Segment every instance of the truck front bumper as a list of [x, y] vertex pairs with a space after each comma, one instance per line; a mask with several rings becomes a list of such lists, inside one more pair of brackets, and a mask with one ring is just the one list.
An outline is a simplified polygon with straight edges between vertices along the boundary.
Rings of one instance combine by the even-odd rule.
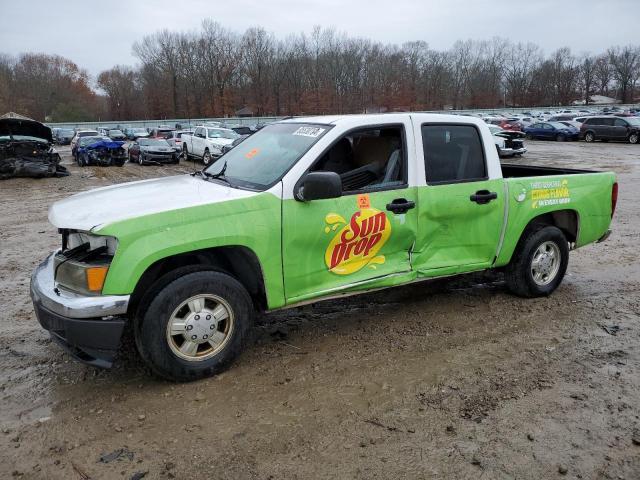
[[119, 348], [121, 338], [126, 322], [125, 316], [129, 302], [130, 295], [91, 296], [80, 295], [57, 287], [54, 280], [53, 253], [36, 268], [32, 276], [30, 289], [35, 312], [41, 326], [50, 332], [52, 338], [61, 345], [75, 358], [85, 363], [100, 367], [107, 368], [111, 366]]
[[513, 149], [515, 148], [509, 148], [503, 147], [505, 148], [499, 148], [499, 157], [503, 158], [507, 158], [512, 157], [517, 155], [521, 155], [525, 154], [528, 150], [524, 147], [520, 148]]

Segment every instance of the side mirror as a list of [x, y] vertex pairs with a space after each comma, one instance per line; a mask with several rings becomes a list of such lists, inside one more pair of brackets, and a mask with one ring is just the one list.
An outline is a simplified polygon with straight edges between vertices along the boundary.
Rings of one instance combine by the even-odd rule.
[[306, 201], [324, 199], [337, 198], [342, 195], [342, 182], [340, 176], [334, 172], [311, 172], [306, 174], [296, 186], [295, 191], [295, 196], [298, 201]]

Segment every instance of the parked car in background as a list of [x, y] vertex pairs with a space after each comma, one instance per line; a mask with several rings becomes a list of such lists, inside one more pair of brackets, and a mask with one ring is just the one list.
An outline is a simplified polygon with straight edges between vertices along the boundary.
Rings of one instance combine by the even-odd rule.
[[119, 141], [123, 141], [126, 140], [126, 135], [119, 129], [107, 129], [107, 133], [106, 135], [113, 140]]
[[596, 140], [607, 141], [628, 141], [629, 143], [636, 144], [640, 141], [640, 118], [636, 117], [627, 117], [623, 118], [616, 116], [597, 116], [588, 118], [581, 126], [579, 137], [587, 142], [592, 142]]
[[579, 135], [578, 131], [570, 127], [559, 122], [538, 122], [524, 128], [524, 132], [527, 139], [541, 139], [561, 141], [570, 140], [577, 140]]
[[182, 135], [183, 154], [185, 158], [194, 157], [202, 159], [204, 164], [208, 165], [216, 158], [223, 154], [222, 148], [226, 145], [229, 145], [241, 135], [229, 129], [213, 127], [199, 126], [195, 128], [193, 135], [187, 134]]
[[571, 121], [576, 117], [575, 113], [570, 112], [572, 113], [563, 113], [550, 116], [548, 119], [549, 122], [564, 121]]
[[522, 132], [505, 130], [495, 125], [487, 125], [493, 137], [500, 158], [507, 158], [511, 157], [522, 156], [527, 150], [524, 145], [523, 137], [526, 135]]
[[76, 132], [70, 143], [72, 155], [75, 157], [76, 153], [76, 147], [78, 142], [80, 138], [94, 136], [99, 136], [99, 132], [95, 130], [85, 129], [80, 129], [75, 131]]
[[0, 118], [0, 180], [16, 177], [32, 177], [36, 178], [51, 177], [61, 177], [69, 174], [65, 167], [60, 164], [61, 157], [53, 147], [52, 129], [41, 123], [33, 120], [16, 118], [6, 118]]
[[512, 118], [514, 119], [502, 118], [489, 118], [484, 121], [491, 125], [498, 126], [504, 130], [519, 131], [522, 129], [519, 123], [518, 124], [518, 119]]
[[129, 146], [128, 157], [131, 163], [136, 162], [141, 165], [150, 164], [175, 163], [179, 163], [179, 154], [175, 150], [165, 139], [157, 138], [148, 138], [144, 139], [140, 138]]
[[125, 142], [121, 141], [115, 141], [106, 136], [89, 136], [80, 138], [77, 145], [75, 157], [78, 165], [82, 167], [91, 165], [104, 166], [116, 166], [121, 167], [126, 163], [127, 157], [126, 151], [123, 147]]
[[69, 145], [75, 134], [74, 129], [62, 128], [56, 128], [53, 136], [54, 142], [60, 145]]
[[125, 129], [124, 132], [128, 140], [136, 140], [139, 138], [147, 138], [149, 137], [149, 133], [145, 128], [135, 127], [136, 128], [131, 127]]
[[175, 130], [171, 132], [171, 136], [166, 139], [167, 143], [171, 146], [180, 154], [182, 153], [182, 134], [186, 134], [190, 135], [193, 134], [193, 130]]
[[164, 139], [166, 140], [172, 136], [172, 134], [176, 129], [172, 127], [165, 126], [161, 126], [152, 130], [148, 138]]
[[563, 124], [570, 128], [575, 129], [578, 133], [582, 124], [579, 122], [568, 120], [566, 121], [559, 121], [559, 123]]
[[223, 144], [222, 150], [222, 154], [224, 154], [234, 148], [241, 143], [247, 138], [251, 135], [241, 135], [230, 144], [224, 145]]

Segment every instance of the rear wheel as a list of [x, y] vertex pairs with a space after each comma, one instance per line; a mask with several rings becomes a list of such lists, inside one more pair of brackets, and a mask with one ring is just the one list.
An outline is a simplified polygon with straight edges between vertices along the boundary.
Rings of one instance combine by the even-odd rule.
[[591, 132], [587, 132], [585, 135], [584, 140], [589, 143], [594, 142], [595, 138], [595, 135]]
[[633, 144], [637, 144], [639, 142], [640, 138], [638, 133], [633, 133], [631, 134], [630, 134], [628, 139], [629, 143]]
[[159, 376], [176, 381], [194, 380], [221, 372], [237, 357], [243, 347], [252, 322], [253, 314], [252, 302], [246, 289], [233, 277], [217, 271], [201, 271], [183, 275], [162, 288], [151, 301], [142, 319], [142, 323], [136, 330], [136, 343], [143, 359]]
[[564, 276], [568, 264], [569, 250], [567, 239], [561, 230], [554, 226], [539, 225], [528, 229], [523, 235], [505, 272], [505, 277], [508, 287], [514, 294], [524, 297], [531, 297], [548, 296], [558, 287]]
[[558, 134], [556, 137], [556, 141], [560, 142], [564, 142], [566, 139], [565, 135], [561, 134]]
[[186, 144], [183, 145], [182, 153], [185, 160], [188, 160], [188, 154], [189, 156], [188, 149], [188, 148]]
[[533, 135], [529, 133], [528, 132], [525, 136], [526, 139], [529, 140], [533, 140]]

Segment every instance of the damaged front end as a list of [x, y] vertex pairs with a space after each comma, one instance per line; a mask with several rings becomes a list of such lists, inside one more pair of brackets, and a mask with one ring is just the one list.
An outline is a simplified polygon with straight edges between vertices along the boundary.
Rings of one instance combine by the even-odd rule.
[[12, 118], [1, 118], [0, 123], [0, 180], [15, 177], [32, 177], [36, 178], [65, 176], [69, 174], [65, 167], [60, 165], [61, 158], [52, 145], [53, 139], [49, 128], [38, 122], [31, 120]]
[[83, 163], [87, 165], [110, 166], [123, 166], [127, 160], [127, 154], [123, 146], [125, 142], [119, 141], [99, 141], [82, 147], [79, 152], [83, 159]]

